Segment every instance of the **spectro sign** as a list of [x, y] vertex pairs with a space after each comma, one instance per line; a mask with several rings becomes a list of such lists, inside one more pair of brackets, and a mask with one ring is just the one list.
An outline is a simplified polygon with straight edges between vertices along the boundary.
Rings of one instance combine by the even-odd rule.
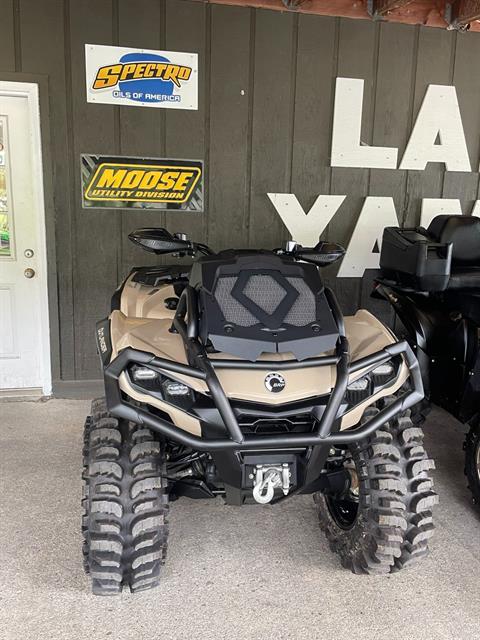
[[198, 55], [194, 53], [150, 50], [87, 44], [85, 48], [86, 62], [86, 90], [88, 102], [129, 106], [137, 106], [182, 109], [198, 109]]

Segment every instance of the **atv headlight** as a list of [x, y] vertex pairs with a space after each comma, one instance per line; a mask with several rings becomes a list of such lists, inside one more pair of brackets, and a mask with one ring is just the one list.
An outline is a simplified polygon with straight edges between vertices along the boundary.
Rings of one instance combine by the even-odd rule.
[[375, 387], [384, 385], [395, 377], [395, 368], [391, 362], [387, 362], [379, 366], [372, 371], [372, 377]]
[[190, 393], [190, 388], [186, 385], [175, 380], [165, 379], [162, 384], [162, 387], [166, 396], [171, 397], [182, 397]]
[[129, 367], [128, 371], [131, 381], [143, 389], [150, 391], [156, 391], [160, 389], [161, 379], [161, 374], [148, 367], [137, 365], [133, 365]]
[[146, 367], [140, 367], [136, 366], [132, 368], [132, 376], [135, 381], [154, 380], [158, 378], [160, 374], [153, 370]]
[[163, 380], [162, 385], [162, 393], [165, 400], [166, 401], [178, 407], [186, 410], [190, 409], [195, 399], [193, 390], [185, 384], [162, 376]]
[[180, 408], [186, 410], [190, 409], [195, 400], [195, 396], [194, 392], [188, 385], [168, 377], [150, 368], [137, 365], [132, 365], [128, 371], [131, 380], [133, 384], [141, 389], [149, 392], [149, 394]]
[[347, 390], [345, 398], [350, 408], [352, 408], [360, 403], [395, 380], [398, 374], [399, 368], [399, 363], [395, 360], [381, 364], [368, 374], [353, 381], [347, 386]]
[[370, 383], [368, 376], [365, 376], [354, 381], [350, 384], [348, 385], [347, 389], [350, 391], [365, 391], [367, 390], [369, 386], [369, 381]]
[[358, 404], [368, 397], [371, 393], [371, 381], [369, 376], [367, 375], [351, 382], [347, 387], [346, 398], [348, 404], [352, 406]]

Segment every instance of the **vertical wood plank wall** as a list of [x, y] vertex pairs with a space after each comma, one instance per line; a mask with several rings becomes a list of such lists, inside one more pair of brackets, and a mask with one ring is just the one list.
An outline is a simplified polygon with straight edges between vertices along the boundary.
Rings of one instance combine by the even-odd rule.
[[[401, 157], [426, 88], [431, 83], [456, 85], [473, 168], [478, 168], [480, 145], [480, 80], [472, 71], [471, 61], [480, 58], [480, 34], [458, 34], [437, 29], [204, 4], [185, 0], [81, 0], [0, 0], [0, 80], [2, 71], [48, 75], [54, 191], [59, 308], [61, 377], [66, 380], [99, 378], [93, 335], [95, 321], [108, 313], [110, 295], [132, 265], [152, 263], [155, 259], [127, 242], [126, 234], [140, 225], [165, 225], [171, 230], [182, 230], [218, 249], [232, 245], [274, 247], [288, 239], [288, 233], [267, 197], [266, 192], [294, 192], [307, 211], [319, 193], [347, 194], [347, 198], [327, 230], [326, 237], [346, 245], [358, 218], [365, 195], [393, 196], [401, 222], [411, 224], [419, 222], [421, 197], [459, 197], [466, 213], [478, 195], [478, 174], [445, 173], [443, 166], [429, 165], [424, 172], [331, 168], [329, 162], [335, 77], [340, 76], [364, 78], [365, 88], [362, 139], [372, 145], [398, 146]], [[114, 154], [203, 158], [206, 164], [206, 214], [190, 214], [81, 210], [79, 157], [82, 152]], [[84, 43], [105, 44], [199, 52], [199, 108], [196, 112], [86, 104], [85, 96]], [[389, 311], [369, 298], [372, 277], [335, 280], [336, 268], [326, 274], [347, 314], [364, 305], [384, 316]]]

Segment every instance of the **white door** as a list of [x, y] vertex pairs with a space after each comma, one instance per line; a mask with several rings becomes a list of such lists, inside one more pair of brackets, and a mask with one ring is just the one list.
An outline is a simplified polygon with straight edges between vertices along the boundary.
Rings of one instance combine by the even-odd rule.
[[45, 243], [45, 232], [41, 156], [40, 127], [37, 86], [32, 84], [0, 82], [0, 396], [17, 395], [47, 395], [51, 393]]

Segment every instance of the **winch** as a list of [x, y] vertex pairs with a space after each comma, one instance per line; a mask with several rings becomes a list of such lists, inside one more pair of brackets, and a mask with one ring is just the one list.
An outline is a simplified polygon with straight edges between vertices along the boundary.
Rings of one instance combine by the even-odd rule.
[[285, 496], [289, 493], [291, 481], [291, 473], [288, 462], [280, 465], [267, 465], [257, 464], [255, 468], [255, 473], [250, 476], [254, 480], [253, 493], [253, 497], [255, 501], [261, 504], [267, 504], [273, 499], [276, 488], [281, 488]]

